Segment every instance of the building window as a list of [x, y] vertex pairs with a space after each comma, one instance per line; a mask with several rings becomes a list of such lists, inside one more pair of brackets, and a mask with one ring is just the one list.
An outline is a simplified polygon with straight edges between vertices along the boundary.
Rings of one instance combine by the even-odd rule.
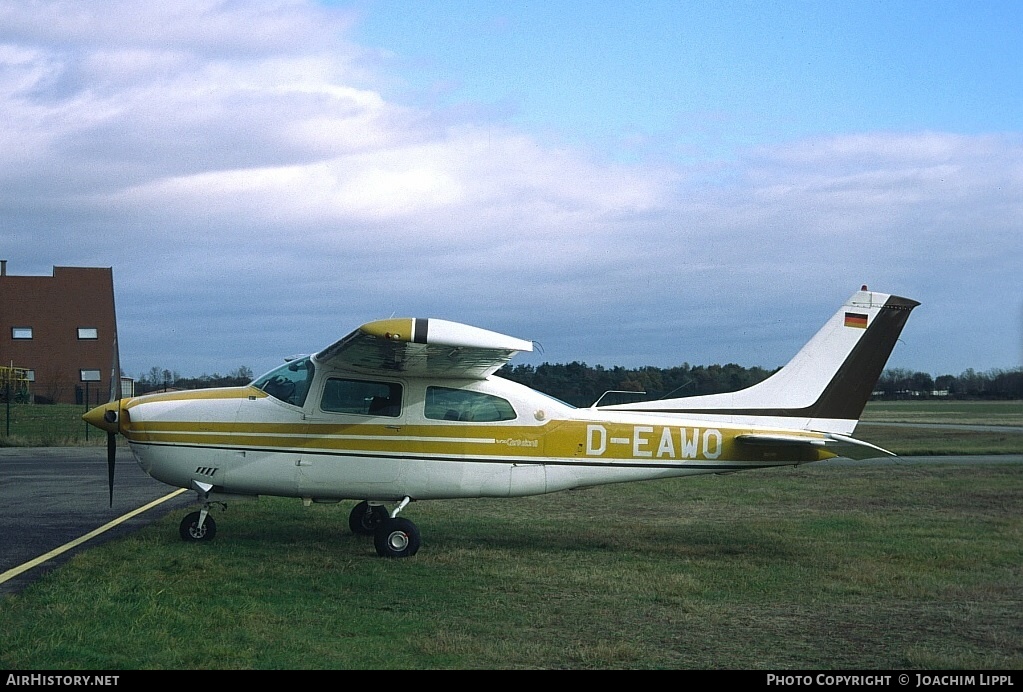
[[80, 379], [84, 382], [99, 382], [101, 379], [101, 373], [99, 369], [82, 369], [80, 372]]
[[78, 327], [78, 340], [98, 340], [98, 328], [87, 328]]
[[12, 339], [19, 340], [31, 340], [33, 337], [33, 327], [12, 327]]
[[35, 373], [34, 369], [29, 369], [24, 371], [25, 373], [25, 379], [29, 382], [35, 382]]

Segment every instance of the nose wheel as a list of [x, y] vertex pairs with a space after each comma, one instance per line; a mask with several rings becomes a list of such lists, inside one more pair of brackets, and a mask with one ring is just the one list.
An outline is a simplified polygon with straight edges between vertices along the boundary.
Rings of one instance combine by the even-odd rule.
[[193, 512], [187, 515], [182, 521], [179, 526], [179, 532], [182, 540], [190, 542], [199, 542], [212, 540], [216, 534], [216, 523], [212, 516], [209, 516], [205, 509], [201, 512]]

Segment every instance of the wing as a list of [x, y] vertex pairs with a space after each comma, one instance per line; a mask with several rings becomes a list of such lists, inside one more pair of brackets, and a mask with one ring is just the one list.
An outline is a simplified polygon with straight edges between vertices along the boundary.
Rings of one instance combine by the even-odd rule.
[[826, 433], [819, 437], [768, 433], [750, 433], [736, 436], [736, 440], [744, 444], [782, 448], [805, 447], [822, 448], [833, 453], [838, 456], [853, 459], [868, 459], [896, 455], [888, 450], [854, 438], [834, 433]]
[[440, 378], [461, 378], [484, 379], [509, 361], [519, 351], [532, 351], [532, 343], [495, 332], [445, 320], [417, 318], [396, 318], [367, 323], [320, 352], [314, 357], [316, 362], [329, 367], [369, 374], [424, 376]]

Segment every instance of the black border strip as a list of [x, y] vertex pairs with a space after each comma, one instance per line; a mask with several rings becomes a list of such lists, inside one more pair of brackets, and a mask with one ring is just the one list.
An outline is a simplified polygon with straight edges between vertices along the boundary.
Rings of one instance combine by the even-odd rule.
[[413, 336], [412, 341], [415, 343], [423, 344], [427, 343], [428, 331], [428, 318], [414, 318]]

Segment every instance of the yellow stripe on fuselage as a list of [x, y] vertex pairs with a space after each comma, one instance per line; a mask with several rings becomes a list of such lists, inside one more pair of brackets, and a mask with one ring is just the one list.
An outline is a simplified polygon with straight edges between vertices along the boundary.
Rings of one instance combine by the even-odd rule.
[[544, 430], [533, 427], [502, 428], [487, 426], [469, 430], [452, 426], [394, 426], [371, 424], [344, 425], [320, 423], [212, 423], [145, 421], [133, 422], [128, 437], [132, 442], [237, 447], [257, 447], [263, 449], [313, 449], [352, 453], [361, 452], [460, 454], [507, 456], [509, 448], [518, 456], [539, 451]]
[[268, 395], [263, 391], [251, 386], [215, 388], [153, 393], [143, 395], [129, 399], [125, 405], [125, 409], [130, 409], [134, 406], [156, 402], [164, 402], [206, 400], [248, 399], [265, 399]]
[[[287, 451], [313, 451], [343, 454], [432, 455], [458, 457], [533, 459], [544, 462], [558, 459], [596, 462], [619, 461], [670, 464], [692, 461], [812, 461], [835, 456], [824, 449], [787, 450], [789, 456], [779, 456], [777, 451], [767, 447], [743, 445], [734, 438], [749, 431], [702, 426], [614, 424], [579, 421], [553, 421], [541, 426], [510, 426], [465, 424], [407, 425], [396, 424], [270, 423], [183, 422], [141, 421], [132, 423], [128, 436], [132, 442]], [[808, 432], [807, 437], [821, 437]]]

